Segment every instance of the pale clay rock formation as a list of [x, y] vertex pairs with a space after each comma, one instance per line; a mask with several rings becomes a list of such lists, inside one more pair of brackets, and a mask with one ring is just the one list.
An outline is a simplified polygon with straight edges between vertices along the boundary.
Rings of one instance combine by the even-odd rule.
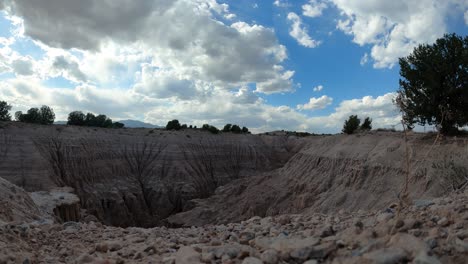
[[[434, 136], [412, 134], [409, 141], [411, 168], [409, 184], [410, 197], [402, 201], [403, 208], [398, 211], [398, 194], [403, 186], [405, 173], [404, 145], [400, 133], [374, 132], [349, 136], [315, 136], [300, 138], [281, 132], [271, 135], [213, 135], [199, 131], [167, 131], [143, 129], [112, 130], [69, 127], [49, 127], [7, 123], [0, 132], [0, 152], [6, 153], [0, 161], [0, 176], [10, 181], [0, 179], [0, 263], [380, 263], [466, 263], [468, 257], [468, 193], [465, 180], [468, 170], [467, 142], [465, 138], [447, 138], [433, 145]], [[151, 158], [145, 169], [135, 169], [134, 163], [141, 155]], [[123, 228], [115, 226], [153, 226], [162, 224], [178, 228], [159, 227], [149, 228], [131, 227]], [[29, 193], [10, 182], [23, 186]], [[161, 152], [148, 152], [148, 147]]]

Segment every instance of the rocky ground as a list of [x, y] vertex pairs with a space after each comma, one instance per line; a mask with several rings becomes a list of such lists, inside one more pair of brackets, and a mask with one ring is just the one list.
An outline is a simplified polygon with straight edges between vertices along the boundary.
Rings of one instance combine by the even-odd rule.
[[37, 221], [29, 223], [9, 223], [0, 225], [0, 263], [212, 263], [409, 263], [468, 263], [468, 190], [463, 193], [453, 194], [448, 197], [429, 200], [417, 200], [399, 212], [392, 206], [383, 210], [372, 212], [359, 211], [351, 214], [343, 212], [332, 215], [315, 214], [305, 215], [284, 215], [264, 218], [254, 217], [246, 221], [222, 225], [210, 225], [199, 227], [172, 229], [161, 227], [149, 229], [139, 228], [121, 228], [104, 226], [97, 222], [53, 224]]

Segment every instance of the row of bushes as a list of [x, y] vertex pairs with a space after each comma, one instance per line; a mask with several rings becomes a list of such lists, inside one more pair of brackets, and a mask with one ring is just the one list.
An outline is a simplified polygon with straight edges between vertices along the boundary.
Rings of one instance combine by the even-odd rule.
[[[67, 125], [86, 126], [94, 127], [115, 128], [123, 128], [125, 124], [118, 122], [112, 122], [112, 120], [105, 115], [100, 114], [96, 116], [91, 113], [84, 114], [83, 112], [79, 111], [74, 111], [69, 114], [68, 119]], [[17, 111], [15, 114], [15, 119], [20, 122], [40, 124], [47, 125], [53, 124], [55, 120], [55, 114], [52, 108], [46, 105], [44, 105], [39, 108], [30, 108], [25, 114], [21, 111]], [[0, 121], [10, 121], [12, 120], [11, 116], [9, 112], [13, 107], [4, 101], [0, 101]]]
[[238, 134], [243, 133], [247, 133], [249, 132], [248, 128], [244, 126], [245, 127], [239, 128], [241, 127], [235, 124], [234, 125], [230, 124], [226, 124], [223, 129], [222, 131], [225, 132], [230, 132]]
[[100, 114], [96, 116], [92, 113], [87, 113], [86, 116], [83, 112], [79, 111], [74, 111], [70, 113], [69, 113], [67, 125], [86, 126], [92, 127], [113, 128], [123, 128], [125, 124], [118, 122], [113, 122], [112, 119], [108, 118], [106, 115]]
[[[118, 122], [114, 122], [109, 118], [106, 115], [100, 114], [96, 116], [92, 113], [87, 113], [86, 115], [80, 111], [74, 111], [70, 113], [69, 112], [67, 125], [112, 128], [123, 128], [125, 124]], [[45, 105], [39, 108], [31, 108], [25, 114], [20, 111], [15, 113], [16, 120], [21, 122], [43, 124], [53, 124], [55, 117], [53, 109]], [[348, 134], [352, 134], [358, 131], [372, 130], [372, 121], [369, 117], [365, 118], [362, 124], [357, 115], [352, 115], [345, 121], [342, 132]], [[11, 117], [9, 113], [12, 107], [4, 101], [0, 101], [0, 121], [11, 121]], [[168, 122], [166, 126], [166, 130], [194, 129], [198, 128], [195, 126], [182, 124], [176, 119]], [[241, 133], [250, 133], [247, 127], [241, 127], [235, 124], [226, 124], [221, 131], [226, 133], [228, 132], [240, 134]], [[201, 129], [208, 131], [214, 134], [218, 134], [220, 130], [216, 127], [208, 124], [204, 124]]]
[[[54, 123], [55, 118], [55, 114], [52, 108], [45, 105], [39, 108], [30, 108], [25, 114], [20, 111], [15, 112], [15, 118], [17, 121], [30, 123], [45, 124], [45, 125]], [[11, 121], [11, 116], [9, 112], [13, 107], [4, 101], [0, 101], [0, 121]]]
[[17, 111], [15, 114], [15, 119], [20, 122], [30, 123], [41, 124], [45, 125], [54, 124], [53, 123], [55, 119], [55, 114], [52, 108], [48, 107], [50, 106], [43, 105], [42, 107], [38, 108], [30, 108], [25, 114], [21, 111]]
[[[176, 119], [169, 121], [166, 126], [166, 130], [171, 130], [192, 129], [197, 129], [197, 126], [187, 126], [187, 124], [180, 124], [180, 122]], [[230, 124], [226, 124], [223, 129], [222, 132], [230, 132], [238, 134], [243, 133], [249, 133], [248, 127], [244, 127], [240, 128], [241, 127], [235, 124], [234, 125]], [[210, 132], [214, 134], [218, 134], [220, 131], [218, 128], [212, 125], [207, 124], [203, 124], [202, 128], [200, 129], [205, 130]]]

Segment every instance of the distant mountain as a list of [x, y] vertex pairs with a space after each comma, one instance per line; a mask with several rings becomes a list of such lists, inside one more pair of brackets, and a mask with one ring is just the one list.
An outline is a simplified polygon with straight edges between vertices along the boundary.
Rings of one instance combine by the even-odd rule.
[[[116, 121], [122, 123], [128, 128], [164, 128], [161, 126], [155, 125], [136, 120], [119, 120], [121, 121]], [[54, 124], [57, 125], [66, 125], [67, 123], [67, 121], [55, 121]]]
[[163, 128], [160, 126], [151, 124], [136, 120], [121, 120], [116, 122], [124, 123], [125, 127], [132, 128]]

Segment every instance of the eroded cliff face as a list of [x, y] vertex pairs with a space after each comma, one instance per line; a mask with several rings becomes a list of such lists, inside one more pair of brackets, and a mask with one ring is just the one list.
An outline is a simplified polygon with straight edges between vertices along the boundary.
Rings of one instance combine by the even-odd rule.
[[164, 224], [161, 220], [180, 211], [187, 206], [187, 201], [196, 198], [206, 198], [212, 195], [216, 188], [237, 179], [250, 178], [261, 173], [281, 168], [301, 146], [301, 139], [285, 136], [266, 136], [225, 134], [215, 135], [200, 130], [169, 131], [145, 129], [124, 129], [118, 130], [81, 127], [51, 126], [42, 126], [12, 123], [2, 123], [0, 139], [4, 142], [4, 154], [0, 162], [0, 176], [30, 191], [49, 190], [56, 187], [68, 186], [73, 188], [80, 199], [81, 206], [107, 225], [126, 226], [141, 226], [146, 227]]
[[[400, 201], [406, 182], [406, 147], [401, 133], [371, 132], [367, 134], [351, 135], [339, 135], [328, 137], [308, 137], [304, 147], [287, 162], [284, 167], [247, 180], [241, 179], [218, 189], [212, 198], [194, 200], [192, 209], [170, 217], [168, 221], [178, 226], [189, 225], [203, 225], [209, 223], [221, 223], [236, 222], [254, 216], [269, 216], [279, 214], [311, 212], [333, 213], [342, 210], [353, 212], [361, 209], [366, 210], [384, 209], [392, 203]], [[436, 197], [452, 192], [468, 183], [468, 138], [445, 138], [434, 144], [435, 135], [411, 134], [408, 143], [410, 169], [408, 188], [411, 198]]]

